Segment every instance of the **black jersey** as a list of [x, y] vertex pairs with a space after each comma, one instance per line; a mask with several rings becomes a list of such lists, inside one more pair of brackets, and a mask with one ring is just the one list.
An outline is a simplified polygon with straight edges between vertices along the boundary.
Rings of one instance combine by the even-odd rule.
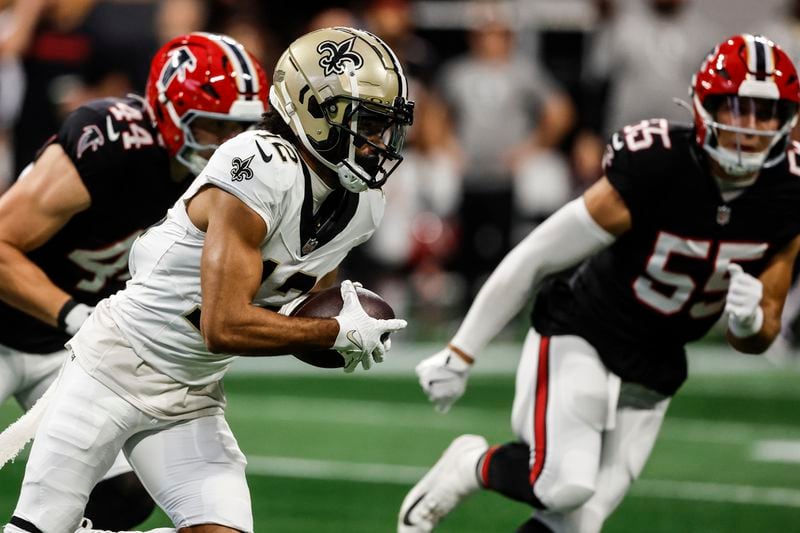
[[[91, 197], [91, 206], [75, 216], [44, 245], [29, 253], [28, 257], [44, 271], [55, 284], [73, 296], [76, 301], [91, 305], [121, 289], [128, 278], [128, 253], [134, 239], [147, 227], [161, 219], [191, 181], [187, 179], [179, 183], [172, 179], [170, 173], [170, 159], [156, 128], [149, 118], [144, 101], [134, 97], [96, 100], [69, 114], [58, 134], [50, 142], [60, 144], [75, 166]], [[68, 337], [65, 333], [0, 302], [0, 343], [22, 351], [34, 353], [49, 353], [62, 349]]]
[[606, 153], [605, 174], [624, 201], [632, 216], [632, 229], [602, 251], [586, 260], [568, 276], [557, 276], [544, 283], [533, 309], [533, 326], [544, 335], [580, 335], [597, 349], [605, 365], [623, 379], [640, 383], [664, 394], [672, 395], [686, 378], [687, 368], [684, 344], [704, 336], [722, 314], [728, 284], [727, 265], [731, 262], [739, 263], [748, 274], [758, 277], [773, 256], [800, 233], [800, 166], [798, 162], [800, 147], [795, 147], [779, 165], [763, 170], [755, 183], [733, 200], [725, 202], [714, 179], [708, 171], [704, 153], [695, 144], [693, 130], [687, 126], [676, 126], [659, 119], [628, 127], [613, 136]]

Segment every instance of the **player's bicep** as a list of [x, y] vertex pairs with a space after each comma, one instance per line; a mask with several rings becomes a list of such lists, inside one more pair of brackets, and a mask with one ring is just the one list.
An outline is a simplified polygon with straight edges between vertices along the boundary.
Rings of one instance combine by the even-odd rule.
[[590, 215], [598, 225], [611, 234], [618, 236], [630, 230], [632, 223], [631, 214], [622, 197], [605, 176], [604, 176], [587, 190], [583, 196], [584, 202]]
[[201, 284], [203, 303], [203, 326], [209, 321], [217, 323], [242, 306], [250, 305], [261, 282], [262, 264], [260, 247], [267, 233], [266, 223], [258, 214], [236, 197], [216, 187], [212, 187], [200, 193], [206, 198], [207, 222], [206, 234], [201, 263]]
[[46, 148], [30, 170], [13, 185], [0, 199], [0, 241], [8, 243], [23, 251], [30, 251], [45, 243], [67, 223], [72, 216], [88, 208], [91, 203], [91, 196], [74, 165], [60, 145], [52, 144]]

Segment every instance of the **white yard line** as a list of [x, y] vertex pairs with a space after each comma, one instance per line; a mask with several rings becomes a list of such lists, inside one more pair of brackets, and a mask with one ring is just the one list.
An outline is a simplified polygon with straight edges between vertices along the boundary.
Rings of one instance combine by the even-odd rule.
[[[309, 479], [339, 480], [406, 485], [412, 485], [427, 472], [427, 467], [305, 459], [282, 457], [248, 456], [248, 474], [255, 475]], [[636, 482], [631, 491], [631, 496], [636, 497], [672, 499], [800, 508], [800, 490], [784, 488], [697, 482], [642, 479]]]
[[633, 486], [631, 496], [643, 497], [716, 502], [800, 508], [800, 490], [785, 488], [698, 482], [642, 479]]
[[753, 449], [752, 456], [753, 460], [768, 462], [793, 463], [800, 463], [800, 440], [763, 440], [757, 441]]
[[[457, 406], [447, 415], [436, 414], [427, 403], [408, 403], [353, 399], [313, 398], [263, 394], [240, 395], [231, 402], [236, 408], [235, 417], [262, 421], [275, 420], [286, 422], [318, 424], [349, 424], [361, 426], [446, 430], [463, 428], [466, 423], [480, 427], [510, 427], [508, 409], [489, 407], [485, 408]], [[757, 436], [783, 439], [800, 438], [800, 427], [788, 425], [758, 424], [673, 417], [667, 416], [659, 438], [664, 440], [698, 442], [728, 445], [750, 444]]]
[[[763, 357], [756, 357], [740, 354], [725, 345], [691, 344], [687, 347], [690, 375], [731, 375], [775, 371], [775, 365]], [[230, 373], [242, 375], [276, 374], [339, 378], [345, 379], [353, 377], [337, 369], [320, 369], [309, 366], [290, 356], [278, 357], [242, 357], [236, 360]], [[404, 375], [413, 377], [416, 364], [424, 358], [440, 350], [445, 342], [444, 338], [441, 343], [412, 343], [398, 339], [385, 362], [370, 370], [370, 376], [393, 376]], [[478, 375], [512, 375], [516, 370], [522, 345], [514, 342], [493, 342], [482, 353], [472, 372]], [[792, 361], [781, 369], [785, 372], [800, 373], [800, 361]]]

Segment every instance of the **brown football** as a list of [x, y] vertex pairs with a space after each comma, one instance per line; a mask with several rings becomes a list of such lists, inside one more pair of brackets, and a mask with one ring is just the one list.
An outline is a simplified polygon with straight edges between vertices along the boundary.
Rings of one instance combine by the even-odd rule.
[[[306, 299], [291, 312], [290, 316], [313, 318], [333, 318], [340, 313], [343, 303], [339, 285], [309, 294]], [[366, 313], [376, 319], [395, 319], [395, 313], [389, 304], [379, 295], [362, 287], [357, 287], [356, 291], [360, 302]], [[322, 368], [340, 368], [344, 366], [344, 358], [336, 351], [332, 349], [293, 354], [295, 357], [308, 364]]]

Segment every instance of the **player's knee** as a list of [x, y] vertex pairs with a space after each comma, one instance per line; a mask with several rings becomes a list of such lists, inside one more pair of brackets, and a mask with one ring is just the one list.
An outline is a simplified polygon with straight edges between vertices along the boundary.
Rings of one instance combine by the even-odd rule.
[[576, 483], [565, 483], [553, 488], [545, 502], [549, 511], [568, 512], [578, 508], [585, 504], [593, 496], [595, 491], [594, 487], [589, 485]]
[[136, 476], [132, 471], [99, 482], [91, 494], [84, 515], [91, 520], [95, 528], [114, 531], [131, 529], [145, 520], [155, 508], [155, 504]]

